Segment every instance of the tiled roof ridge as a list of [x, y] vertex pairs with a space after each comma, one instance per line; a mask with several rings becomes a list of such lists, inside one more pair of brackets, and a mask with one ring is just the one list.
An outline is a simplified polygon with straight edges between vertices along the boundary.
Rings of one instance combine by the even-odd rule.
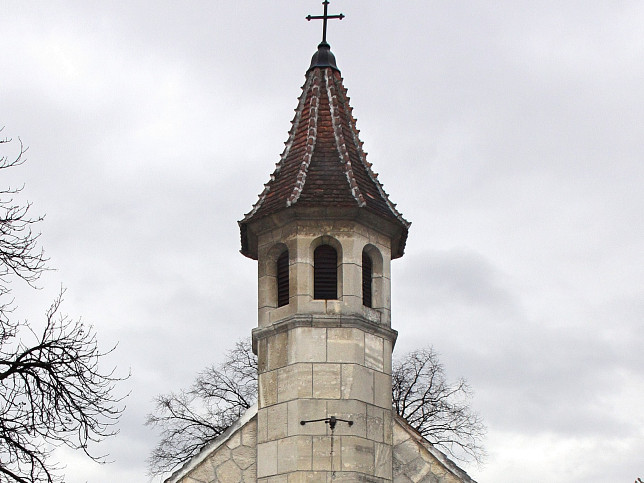
[[[354, 144], [356, 147], [359, 159], [363, 165], [369, 177], [373, 182], [382, 198], [395, 216], [408, 229], [412, 222], [407, 221], [396, 208], [396, 204], [391, 201], [383, 186], [378, 179], [378, 174], [371, 169], [373, 163], [369, 163], [366, 159], [367, 153], [362, 149], [363, 143], [359, 138], [356, 119], [354, 117], [352, 113], [353, 109], [349, 104], [349, 98], [344, 96], [347, 107], [346, 112], [353, 139]], [[339, 81], [342, 87], [343, 87], [341, 78]], [[335, 78], [333, 82], [337, 82]]]
[[340, 110], [338, 104], [338, 99], [334, 75], [333, 78], [333, 83], [329, 81], [328, 68], [325, 71], [325, 81], [331, 114], [331, 118], [335, 141], [337, 150], [340, 157], [340, 163], [343, 169], [351, 190], [351, 194], [357, 202], [359, 207], [365, 207], [366, 203], [354, 175], [351, 164], [351, 160], [347, 149], [342, 129], [342, 122]]
[[[315, 147], [317, 136], [317, 130], [318, 112], [320, 97], [320, 77], [314, 74], [307, 82], [310, 86], [310, 80], [312, 79], [311, 95], [309, 111], [309, 119], [306, 142], [306, 151], [303, 157], [293, 190], [285, 203], [287, 207], [297, 202], [302, 192], [306, 179], [307, 174]], [[298, 106], [298, 116], [300, 116], [304, 106]], [[303, 96], [307, 93], [307, 89], [304, 89]]]
[[[280, 160], [276, 163], [276, 167], [270, 177], [269, 181], [264, 184], [264, 189], [260, 195], [258, 200], [253, 206], [250, 212], [245, 215], [243, 221], [249, 220], [261, 207], [270, 190], [271, 184], [276, 178], [284, 164], [293, 145], [302, 115], [309, 87], [313, 80], [313, 76], [308, 75], [299, 98], [295, 116], [292, 123], [288, 139], [285, 144], [285, 148], [280, 157]], [[316, 118], [317, 116], [317, 108], [316, 110]]]

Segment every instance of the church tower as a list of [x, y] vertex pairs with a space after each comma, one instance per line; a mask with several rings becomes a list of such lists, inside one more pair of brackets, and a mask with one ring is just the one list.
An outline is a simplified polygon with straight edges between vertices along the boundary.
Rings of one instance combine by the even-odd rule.
[[240, 223], [242, 254], [258, 261], [258, 327], [253, 330], [253, 348], [258, 357], [257, 482], [344, 481], [393, 482], [392, 468], [393, 422], [391, 395], [391, 355], [397, 332], [391, 328], [390, 291], [390, 261], [403, 255], [409, 224], [395, 208], [366, 159], [339, 69], [324, 36], [309, 67], [284, 152], [258, 201]]
[[185, 462], [164, 483], [321, 483], [344, 482], [394, 483], [476, 483], [392, 409], [392, 351], [398, 333], [391, 328], [391, 261], [403, 255], [410, 223], [405, 220], [388, 197], [366, 158], [340, 72], [326, 39], [327, 19], [343, 19], [343, 15], [327, 15], [328, 0], [323, 1], [325, 15], [306, 18], [323, 20], [323, 37], [308, 69], [284, 152], [253, 209], [239, 222], [242, 254], [258, 262], [258, 325], [252, 332], [253, 350], [258, 357], [258, 401], [235, 422]]

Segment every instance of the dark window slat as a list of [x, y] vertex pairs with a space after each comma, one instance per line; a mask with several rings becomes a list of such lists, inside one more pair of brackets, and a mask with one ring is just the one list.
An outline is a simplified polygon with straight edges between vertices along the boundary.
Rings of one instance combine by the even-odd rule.
[[337, 253], [335, 249], [328, 245], [321, 245], [314, 250], [314, 299], [337, 299]]
[[289, 262], [288, 249], [280, 255], [277, 260], [277, 293], [278, 297], [277, 306], [280, 307], [289, 304]]
[[372, 291], [373, 269], [372, 259], [367, 253], [363, 251], [362, 258], [362, 283], [363, 301], [363, 305], [368, 307], [372, 307]]

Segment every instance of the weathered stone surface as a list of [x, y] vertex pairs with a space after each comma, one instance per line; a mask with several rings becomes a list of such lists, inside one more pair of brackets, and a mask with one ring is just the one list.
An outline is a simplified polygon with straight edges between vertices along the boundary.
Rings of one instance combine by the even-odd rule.
[[367, 421], [366, 425], [367, 429], [367, 438], [382, 443], [384, 440], [384, 412], [387, 410], [371, 405], [367, 405]]
[[312, 465], [312, 441], [310, 436], [294, 436], [278, 440], [278, 451], [279, 455], [278, 466], [278, 473], [285, 473], [300, 470], [310, 470]]
[[278, 333], [268, 338], [268, 344], [267, 348], [268, 354], [268, 364], [267, 369], [270, 370], [277, 369], [283, 367], [287, 364], [288, 356], [288, 333]]
[[254, 449], [256, 445], [257, 441], [257, 420], [258, 419], [254, 418], [245, 425], [242, 429], [242, 444], [249, 447]]
[[288, 335], [288, 362], [291, 364], [301, 362], [326, 362], [326, 329], [322, 328], [304, 327], [297, 327], [290, 331]]
[[241, 481], [242, 475], [241, 469], [231, 460], [229, 460], [217, 467], [216, 472], [217, 482], [222, 483], [238, 483]]
[[288, 436], [305, 435], [318, 435], [325, 430], [325, 422], [319, 422], [302, 425], [300, 421], [310, 421], [327, 417], [326, 403], [324, 400], [310, 399], [299, 399], [288, 402]]
[[247, 469], [252, 466], [255, 462], [256, 456], [255, 448], [246, 446], [240, 446], [232, 450], [232, 458], [235, 463], [239, 468], [243, 470]]
[[391, 376], [382, 372], [374, 371], [374, 405], [387, 409], [391, 408], [392, 404], [391, 393]]
[[365, 366], [383, 372], [384, 368], [384, 343], [383, 338], [365, 332]]
[[308, 472], [297, 472], [289, 474], [288, 483], [327, 483], [327, 472], [320, 472], [310, 471]]
[[283, 402], [299, 398], [312, 398], [312, 365], [308, 363], [295, 364], [279, 369], [278, 374], [278, 401]]
[[313, 364], [313, 397], [321, 399], [339, 399], [341, 396], [341, 364], [324, 363], [326, 364]]
[[277, 441], [268, 441], [270, 442], [257, 444], [257, 476], [260, 477], [269, 476], [277, 474]]
[[241, 445], [241, 431], [236, 431], [230, 436], [226, 442], [226, 446], [231, 449], [233, 449]]
[[392, 479], [392, 448], [389, 444], [374, 443], [375, 459], [375, 476], [387, 479]]
[[287, 416], [287, 403], [282, 403], [266, 408], [268, 409], [262, 410], [267, 412], [267, 437], [269, 441], [286, 437], [288, 433]]
[[327, 362], [339, 362], [364, 364], [364, 332], [358, 329], [350, 328], [329, 328], [327, 331]]
[[278, 371], [276, 370], [259, 374], [258, 387], [258, 402], [260, 409], [277, 403], [278, 383]]
[[342, 471], [356, 471], [370, 475], [374, 475], [374, 443], [366, 439], [352, 436], [342, 436]]
[[374, 403], [374, 371], [357, 364], [342, 364], [342, 382], [341, 391], [342, 399], [355, 399], [369, 403]]

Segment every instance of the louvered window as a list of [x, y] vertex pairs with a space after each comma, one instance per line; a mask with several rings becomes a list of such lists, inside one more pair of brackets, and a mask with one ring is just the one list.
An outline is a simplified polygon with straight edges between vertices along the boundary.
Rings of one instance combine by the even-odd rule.
[[280, 255], [277, 260], [277, 306], [280, 307], [289, 304], [289, 260], [288, 249]]
[[314, 299], [337, 299], [337, 253], [335, 249], [328, 245], [321, 245], [314, 250]]
[[372, 307], [372, 289], [373, 269], [373, 265], [371, 257], [363, 250], [362, 257], [362, 284], [363, 304], [367, 307]]

